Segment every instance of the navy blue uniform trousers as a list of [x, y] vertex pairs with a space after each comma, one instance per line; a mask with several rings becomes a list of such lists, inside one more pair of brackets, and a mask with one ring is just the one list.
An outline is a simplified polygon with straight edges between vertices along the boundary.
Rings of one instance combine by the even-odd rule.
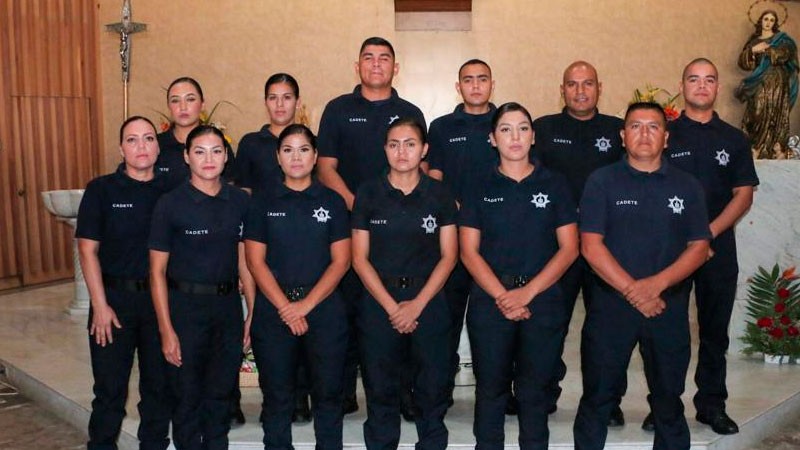
[[[138, 432], [141, 450], [166, 449], [169, 445], [168, 435], [172, 404], [167, 389], [165, 373], [167, 363], [162, 354], [157, 321], [149, 292], [130, 292], [106, 289], [107, 302], [115, 312], [123, 328], [112, 328], [113, 342], [102, 347], [96, 343], [95, 336], [89, 336], [91, 361], [94, 379], [92, 409], [88, 429], [89, 435], [88, 450], [117, 450], [117, 440], [125, 413], [125, 405], [128, 394], [128, 385], [135, 352], [138, 352], [140, 401], [137, 407], [141, 420]], [[93, 312], [90, 308], [89, 324], [91, 324]]]
[[689, 285], [685, 284], [665, 298], [667, 306], [663, 313], [653, 318], [646, 318], [618, 294], [600, 286], [594, 281], [592, 300], [583, 329], [581, 347], [583, 391], [574, 425], [575, 450], [603, 449], [606, 441], [608, 417], [618, 401], [618, 388], [621, 378], [625, 377], [633, 349], [639, 345], [650, 395], [648, 399], [655, 423], [654, 449], [677, 450], [690, 448], [689, 430], [684, 414], [684, 407], [680, 397], [684, 390], [690, 355], [690, 341], [688, 311]]
[[169, 366], [169, 381], [177, 400], [173, 421], [173, 440], [178, 450], [215, 450], [228, 448], [228, 433], [230, 429], [230, 400], [238, 379], [238, 373], [241, 362], [243, 331], [243, 314], [239, 293], [235, 291], [225, 296], [209, 295], [189, 295], [170, 289], [169, 294], [170, 316], [180, 343], [182, 367]]
[[317, 449], [342, 449], [342, 411], [345, 356], [348, 344], [348, 327], [346, 317], [346, 306], [338, 291], [334, 293], [314, 308], [306, 318], [309, 326], [308, 332], [302, 336], [294, 336], [281, 319], [275, 307], [264, 297], [259, 295], [256, 300], [251, 331], [252, 344], [259, 373], [259, 384], [263, 393], [262, 416], [263, 437], [264, 448], [268, 450], [292, 450], [291, 420], [294, 409], [298, 363], [303, 360], [311, 390], [312, 408]]
[[547, 449], [549, 440], [548, 417], [547, 410], [550, 404], [548, 387], [557, 369], [560, 353], [560, 339], [567, 324], [567, 316], [558, 287], [552, 287], [550, 293], [536, 298], [528, 305], [532, 315], [529, 319], [517, 322], [506, 319], [491, 298], [482, 290], [475, 288], [469, 302], [467, 317], [467, 325], [470, 339], [476, 383], [476, 394], [473, 430], [477, 450], [503, 450], [505, 439], [505, 409], [510, 393], [509, 387], [513, 379], [515, 395], [519, 404], [519, 445], [522, 450]]
[[[412, 334], [401, 334], [393, 329], [385, 311], [371, 295], [367, 294], [362, 298], [358, 323], [361, 340], [362, 363], [364, 368], [363, 378], [367, 402], [367, 419], [364, 425], [364, 436], [366, 447], [370, 450], [389, 450], [398, 448], [400, 436], [400, 405], [404, 372], [410, 366], [405, 358], [410, 358], [414, 369], [413, 378], [414, 403], [419, 412], [416, 418], [418, 441], [415, 449], [422, 450], [446, 449], [448, 441], [448, 432], [443, 420], [447, 411], [450, 365], [450, 311], [444, 295], [441, 291], [428, 304], [418, 319], [419, 324]], [[399, 301], [408, 300], [414, 297], [418, 289], [389, 288], [390, 294]]]

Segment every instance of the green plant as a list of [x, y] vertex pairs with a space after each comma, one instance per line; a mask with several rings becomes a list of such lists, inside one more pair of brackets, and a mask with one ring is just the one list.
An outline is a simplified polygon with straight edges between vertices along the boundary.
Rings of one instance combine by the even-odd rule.
[[781, 272], [777, 263], [770, 272], [759, 266], [755, 275], [749, 280], [747, 308], [747, 317], [745, 334], [740, 338], [746, 346], [742, 352], [749, 354], [758, 352], [775, 355], [788, 355], [794, 358], [800, 357], [800, 330], [797, 323], [800, 304], [800, 282], [793, 266]]

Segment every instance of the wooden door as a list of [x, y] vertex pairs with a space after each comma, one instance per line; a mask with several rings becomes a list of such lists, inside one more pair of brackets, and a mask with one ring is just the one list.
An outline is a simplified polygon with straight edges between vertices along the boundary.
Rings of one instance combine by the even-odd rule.
[[8, 39], [3, 39], [3, 66], [7, 68], [3, 83], [6, 93], [3, 120], [10, 131], [10, 142], [4, 143], [13, 164], [12, 187], [13, 234], [19, 275], [23, 284], [28, 285], [71, 277], [73, 273], [72, 230], [46, 211], [39, 193], [46, 190], [82, 188], [97, 171], [100, 139], [97, 112], [97, 15], [95, 2], [87, 0], [1, 0], [3, 7], [0, 16], [0, 23], [8, 24]]

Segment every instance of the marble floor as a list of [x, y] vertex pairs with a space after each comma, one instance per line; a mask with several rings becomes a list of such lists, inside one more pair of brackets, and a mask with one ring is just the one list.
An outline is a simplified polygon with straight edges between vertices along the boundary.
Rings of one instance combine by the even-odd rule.
[[[25, 394], [80, 429], [86, 428], [91, 400], [91, 377], [84, 316], [69, 316], [65, 312], [74, 288], [71, 282], [0, 295], [0, 364], [5, 366], [8, 378]], [[691, 399], [694, 389], [690, 376], [687, 380], [686, 411], [692, 435], [692, 449], [743, 449], [751, 447], [800, 415], [800, 365], [766, 365], [758, 359], [732, 355], [729, 359], [729, 385], [731, 400], [728, 405], [728, 413], [740, 423], [741, 431], [738, 435], [722, 437], [695, 421]], [[584, 314], [578, 307], [565, 351], [568, 367], [568, 373], [558, 411], [550, 417], [551, 448], [572, 448], [572, 424], [581, 390], [578, 369], [578, 328]], [[641, 361], [636, 354], [629, 370], [629, 389], [622, 405], [628, 424], [622, 428], [610, 430], [606, 449], [643, 449], [652, 447], [652, 435], [641, 431], [639, 426], [647, 412], [645, 397], [646, 387], [641, 371]], [[468, 366], [459, 375], [455, 404], [447, 416], [451, 447], [474, 447], [471, 430], [474, 386]], [[243, 407], [248, 424], [231, 430], [231, 449], [261, 449], [261, 430], [257, 422], [261, 395], [257, 388], [244, 388]], [[136, 374], [131, 379], [131, 392], [120, 442], [121, 449], [136, 449], [135, 431], [138, 423], [136, 408]], [[365, 418], [363, 393], [359, 393], [360, 412], [346, 416], [344, 433], [345, 447], [352, 449], [363, 448], [362, 425]], [[313, 449], [313, 426], [309, 424], [293, 427], [295, 448]], [[508, 448], [516, 448], [517, 431], [516, 418], [508, 417], [506, 421], [506, 440]], [[403, 423], [401, 448], [412, 449], [416, 434], [413, 424]]]

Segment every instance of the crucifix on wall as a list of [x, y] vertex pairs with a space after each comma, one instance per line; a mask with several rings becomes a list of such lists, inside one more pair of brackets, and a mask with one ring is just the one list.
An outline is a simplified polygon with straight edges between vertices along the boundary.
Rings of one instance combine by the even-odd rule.
[[130, 0], [123, 0], [122, 11], [122, 21], [117, 23], [106, 25], [107, 31], [118, 33], [120, 36], [120, 48], [119, 52], [121, 60], [121, 66], [123, 86], [123, 119], [128, 119], [128, 85], [130, 78], [131, 48], [131, 35], [146, 30], [147, 25], [143, 23], [136, 23], [132, 21], [131, 8]]

